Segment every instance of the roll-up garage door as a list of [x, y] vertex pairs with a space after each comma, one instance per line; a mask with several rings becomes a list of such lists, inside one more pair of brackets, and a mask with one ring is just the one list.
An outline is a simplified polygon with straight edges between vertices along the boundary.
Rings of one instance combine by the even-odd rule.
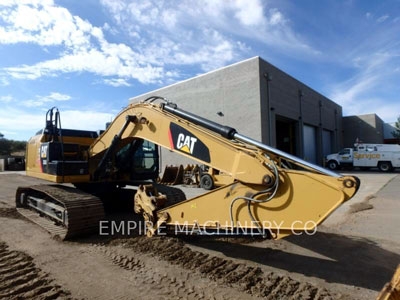
[[323, 156], [325, 157], [328, 155], [333, 153], [332, 147], [332, 143], [333, 135], [332, 131], [327, 130], [323, 130], [322, 134], [322, 138]]
[[306, 125], [305, 124], [303, 128], [304, 132], [304, 159], [310, 162], [315, 163], [317, 162], [317, 145], [316, 132], [316, 128], [312, 126]]

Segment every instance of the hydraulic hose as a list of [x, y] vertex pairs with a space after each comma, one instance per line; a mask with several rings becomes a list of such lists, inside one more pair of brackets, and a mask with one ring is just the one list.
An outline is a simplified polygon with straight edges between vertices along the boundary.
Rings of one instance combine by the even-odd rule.
[[[255, 193], [251, 197], [241, 196], [237, 197], [232, 200], [230, 206], [230, 213], [232, 232], [234, 228], [233, 211], [233, 207], [234, 203], [238, 200], [243, 200], [247, 201], [248, 212], [251, 219], [255, 224], [260, 234], [264, 237], [266, 236], [263, 233], [262, 228], [255, 219], [251, 211], [251, 203], [255, 202], [256, 203], [266, 203], [270, 201], [274, 198], [279, 187], [279, 173], [275, 163], [266, 153], [265, 155], [269, 158], [272, 163], [267, 165], [270, 169], [274, 172], [275, 178], [274, 184], [269, 188], [265, 190]], [[268, 198], [263, 200], [255, 199], [255, 197], [271, 192], [272, 191]]]

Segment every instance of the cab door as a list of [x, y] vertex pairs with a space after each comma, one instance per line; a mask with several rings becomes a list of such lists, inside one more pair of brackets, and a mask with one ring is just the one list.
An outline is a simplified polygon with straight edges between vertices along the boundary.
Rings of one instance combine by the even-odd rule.
[[339, 153], [339, 160], [340, 164], [352, 164], [353, 162], [353, 160], [352, 149], [348, 148], [343, 148]]

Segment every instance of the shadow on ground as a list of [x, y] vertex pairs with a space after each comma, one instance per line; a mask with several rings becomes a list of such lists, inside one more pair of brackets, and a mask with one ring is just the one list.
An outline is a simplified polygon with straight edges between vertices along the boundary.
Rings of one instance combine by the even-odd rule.
[[352, 237], [329, 233], [320, 232], [313, 236], [291, 236], [287, 238], [285, 243], [293, 244], [312, 251], [327, 258], [308, 256], [265, 247], [258, 244], [234, 244], [216, 239], [200, 240], [194, 240], [191, 244], [201, 247], [221, 252], [228, 257], [252, 261], [263, 265], [322, 279], [332, 283], [339, 283], [361, 287], [377, 291], [381, 290], [385, 283], [389, 281], [400, 261], [400, 255], [396, 253], [385, 250], [369, 239], [356, 237]]

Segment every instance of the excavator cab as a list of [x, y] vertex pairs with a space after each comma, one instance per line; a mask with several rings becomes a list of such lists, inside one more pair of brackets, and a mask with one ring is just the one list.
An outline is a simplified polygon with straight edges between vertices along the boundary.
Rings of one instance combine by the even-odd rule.
[[[94, 166], [90, 164], [88, 152], [91, 145], [104, 131], [93, 131], [66, 129], [61, 128], [61, 119], [59, 110], [54, 106], [46, 114], [45, 128], [41, 130], [33, 137], [28, 141], [26, 154], [27, 160], [26, 170], [28, 175], [59, 183], [74, 183], [87, 182], [92, 180], [90, 168]], [[131, 139], [128, 141], [122, 141], [122, 145], [115, 149], [112, 158], [115, 162], [113, 169], [113, 176], [107, 181], [125, 182], [141, 180], [153, 180], [157, 178], [159, 173], [159, 156], [158, 147], [151, 143], [142, 139]], [[96, 165], [99, 162], [95, 160]]]
[[89, 180], [89, 174], [88, 157], [87, 152], [90, 146], [98, 137], [98, 133], [91, 131], [64, 129], [61, 126], [61, 122], [60, 113], [56, 107], [52, 107], [46, 114], [46, 120], [44, 129], [40, 130], [28, 141], [26, 149], [26, 169], [27, 175], [59, 183], [64, 182], [83, 182]]

